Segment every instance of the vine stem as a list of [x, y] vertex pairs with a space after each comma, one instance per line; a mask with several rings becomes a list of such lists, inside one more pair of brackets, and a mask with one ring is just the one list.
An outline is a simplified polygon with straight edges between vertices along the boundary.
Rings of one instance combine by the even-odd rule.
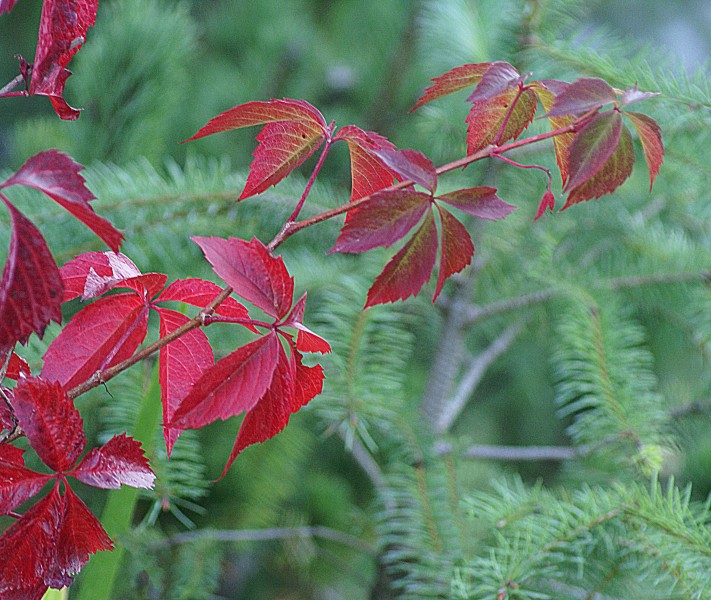
[[18, 85], [23, 82], [24, 79], [21, 73], [12, 80], [0, 89], [0, 96], [4, 96], [6, 97], [11, 95], [13, 96], [26, 95], [26, 92], [23, 91], [19, 92], [12, 92], [13, 89]]

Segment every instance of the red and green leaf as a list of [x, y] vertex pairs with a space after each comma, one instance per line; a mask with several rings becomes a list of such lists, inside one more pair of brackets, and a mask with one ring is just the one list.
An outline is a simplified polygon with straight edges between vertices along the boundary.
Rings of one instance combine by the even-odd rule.
[[578, 187], [571, 189], [566, 203], [563, 208], [564, 209], [574, 204], [612, 192], [618, 187], [630, 176], [634, 162], [634, 153], [631, 135], [627, 127], [623, 126], [618, 144], [612, 155], [599, 171], [591, 178], [584, 182]]
[[85, 181], [79, 172], [84, 168], [67, 155], [56, 150], [47, 150], [28, 159], [21, 168], [6, 181], [0, 188], [15, 185], [22, 185], [39, 190], [60, 204], [76, 218], [87, 226], [113, 250], [117, 252], [124, 236], [105, 219], [97, 215], [89, 203], [96, 198], [85, 185]]
[[[531, 83], [531, 88], [538, 97], [546, 112], [550, 111], [555, 101], [556, 94], [560, 94], [569, 84], [568, 83], [555, 80], [545, 80]], [[560, 172], [563, 185], [565, 185], [568, 177], [569, 148], [575, 136], [573, 132], [566, 132], [553, 137], [553, 141], [557, 164]], [[574, 121], [574, 117], [567, 115], [556, 117], [547, 117], [552, 131], [561, 128], [570, 126]]]
[[97, 371], [114, 365], [130, 357], [145, 338], [147, 332], [148, 308], [144, 301], [135, 294], [127, 293], [101, 298], [78, 312], [49, 346], [44, 356], [43, 379], [50, 381], [58, 381], [68, 389], [86, 381]]
[[496, 195], [496, 188], [483, 186], [479, 187], [461, 189], [438, 196], [436, 200], [444, 202], [460, 210], [478, 218], [493, 220], [503, 219], [509, 214], [514, 211], [516, 207], [504, 201]]
[[83, 421], [73, 402], [67, 395], [65, 390], [61, 385], [36, 378], [27, 378], [19, 381], [15, 389], [12, 404], [16, 417], [30, 444], [42, 461], [54, 471], [61, 472], [68, 470], [75, 464], [84, 449], [86, 442], [83, 430]]
[[597, 78], [581, 78], [566, 86], [561, 92], [556, 94], [555, 102], [547, 114], [548, 117], [562, 116], [567, 115], [580, 116], [592, 110], [598, 109], [617, 100], [617, 96], [614, 89], [604, 80]]
[[293, 278], [289, 275], [282, 258], [272, 256], [262, 242], [255, 238], [249, 242], [236, 238], [225, 239], [213, 237], [209, 238], [193, 237], [193, 241], [202, 249], [205, 256], [212, 266], [215, 273], [232, 288], [236, 294], [260, 308], [272, 317], [283, 318], [290, 310], [293, 298]]
[[661, 134], [661, 129], [655, 120], [643, 114], [634, 112], [624, 112], [623, 114], [631, 121], [636, 130], [641, 142], [650, 177], [650, 190], [659, 171], [664, 158], [664, 149]]
[[498, 61], [490, 64], [473, 92], [467, 99], [468, 102], [473, 103], [485, 100], [489, 100], [507, 90], [514, 89], [522, 82], [521, 74], [510, 64], [502, 61]]
[[404, 299], [417, 294], [430, 277], [436, 260], [437, 250], [437, 234], [435, 221], [431, 210], [421, 225], [407, 243], [386, 265], [383, 271], [376, 279], [368, 294], [365, 307]]
[[333, 141], [342, 140], [347, 142], [350, 154], [352, 188], [351, 193], [351, 201], [370, 195], [377, 191], [392, 185], [395, 175], [374, 152], [378, 150], [395, 150], [395, 146], [384, 137], [374, 132], [365, 131], [355, 126], [350, 125], [339, 129]]
[[12, 220], [12, 230], [9, 251], [0, 282], [0, 352], [11, 348], [19, 341], [24, 343], [33, 332], [41, 337], [50, 321], [61, 323], [62, 280], [58, 269], [42, 235], [36, 227], [0, 193], [0, 197], [7, 206]]
[[433, 302], [436, 300], [441, 291], [445, 281], [452, 275], [464, 269], [471, 261], [474, 251], [474, 247], [469, 234], [463, 224], [448, 211], [437, 205], [440, 218], [442, 243], [441, 241], [440, 259], [438, 277]]
[[428, 87], [410, 111], [413, 111], [425, 104], [441, 97], [461, 90], [474, 85], [479, 82], [492, 63], [478, 63], [476, 64], [468, 64], [456, 67], [440, 76], [433, 78], [433, 84]]
[[409, 189], [388, 191], [378, 192], [355, 209], [349, 212], [349, 217], [342, 228], [336, 243], [330, 252], [340, 252], [359, 253], [378, 247], [387, 247], [401, 239], [418, 224], [425, 212], [431, 207], [431, 195]]
[[410, 180], [426, 189], [433, 194], [437, 186], [437, 173], [432, 161], [423, 154], [417, 151], [409, 149], [403, 150], [391, 150], [383, 149], [374, 152], [385, 164], [403, 180]]

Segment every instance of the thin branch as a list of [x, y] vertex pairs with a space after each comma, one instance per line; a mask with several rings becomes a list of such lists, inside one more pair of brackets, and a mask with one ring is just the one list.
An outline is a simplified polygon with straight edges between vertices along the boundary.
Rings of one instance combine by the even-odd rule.
[[[592, 450], [587, 446], [578, 447], [564, 446], [513, 446], [491, 445], [470, 445], [460, 456], [467, 459], [491, 460], [500, 461], [565, 461], [587, 456]], [[453, 446], [447, 442], [439, 442], [434, 449], [438, 457], [453, 453]]]
[[19, 74], [12, 80], [7, 84], [0, 89], [0, 96], [10, 93], [14, 88], [21, 84], [24, 80], [23, 74]]
[[467, 371], [461, 380], [454, 396], [445, 403], [438, 416], [434, 428], [435, 433], [439, 435], [446, 433], [465, 407], [471, 395], [478, 385], [489, 367], [498, 357], [506, 351], [524, 327], [520, 321], [506, 328], [488, 347], [473, 358]]
[[149, 544], [148, 548], [158, 548], [193, 542], [201, 540], [209, 540], [219, 542], [245, 542], [268, 541], [297, 538], [319, 538], [335, 542], [355, 549], [366, 554], [374, 555], [378, 552], [373, 546], [354, 536], [325, 526], [303, 526], [305, 527], [232, 530], [202, 530], [183, 532]]

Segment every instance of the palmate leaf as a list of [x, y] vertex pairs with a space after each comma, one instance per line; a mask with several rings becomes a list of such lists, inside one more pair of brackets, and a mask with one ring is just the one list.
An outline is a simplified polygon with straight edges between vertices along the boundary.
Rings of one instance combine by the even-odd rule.
[[329, 129], [322, 114], [310, 104], [302, 100], [284, 99], [273, 99], [266, 102], [255, 101], [233, 107], [212, 119], [186, 142], [224, 131], [250, 126], [265, 125], [256, 138], [258, 143], [244, 190], [238, 199], [241, 200], [259, 193], [276, 184], [288, 175], [316, 151], [329, 134]]

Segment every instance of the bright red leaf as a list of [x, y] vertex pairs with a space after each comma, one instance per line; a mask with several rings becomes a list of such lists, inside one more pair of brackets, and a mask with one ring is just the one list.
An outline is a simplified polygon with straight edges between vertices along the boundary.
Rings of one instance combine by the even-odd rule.
[[433, 78], [433, 84], [426, 89], [411, 110], [413, 111], [425, 104], [443, 96], [453, 93], [474, 85], [479, 82], [492, 63], [480, 63], [476, 64], [468, 64], [456, 67], [444, 74], [440, 76]]
[[10, 11], [13, 7], [16, 2], [16, 0], [0, 0], [0, 14], [2, 14]]
[[29, 365], [26, 361], [15, 353], [12, 352], [5, 374], [6, 379], [18, 380], [21, 377], [27, 377], [31, 374]]
[[597, 173], [577, 187], [570, 190], [567, 201], [563, 208], [564, 209], [574, 204], [612, 192], [618, 187], [630, 176], [634, 161], [634, 153], [631, 135], [627, 127], [623, 126], [619, 142], [612, 155]]
[[236, 238], [225, 239], [213, 237], [209, 238], [193, 237], [193, 241], [200, 247], [217, 275], [233, 288], [236, 294], [260, 308], [272, 317], [283, 318], [291, 307], [293, 296], [293, 278], [289, 275], [281, 257], [274, 258], [260, 240], [254, 238], [249, 242]]
[[242, 412], [251, 410], [269, 387], [278, 361], [280, 344], [276, 333], [270, 333], [242, 346], [207, 369], [195, 383], [188, 394], [179, 405], [168, 425], [178, 429], [199, 428], [218, 419], [225, 420]]
[[476, 217], [491, 220], [503, 219], [517, 208], [516, 207], [504, 201], [496, 195], [496, 189], [491, 187], [481, 186], [483, 187], [467, 188], [451, 192], [438, 196], [436, 200], [444, 202], [460, 210]]
[[44, 356], [43, 378], [49, 381], [57, 381], [69, 389], [87, 380], [97, 371], [109, 367], [130, 357], [144, 339], [147, 332], [148, 308], [142, 299], [132, 292], [102, 298], [84, 308], [67, 324], [59, 335], [49, 346]]
[[245, 187], [238, 200], [255, 195], [278, 183], [313, 154], [330, 133], [322, 114], [315, 107], [302, 100], [285, 99], [279, 100], [273, 99], [267, 102], [250, 102], [234, 107], [212, 119], [186, 142], [221, 132], [249, 126], [265, 125], [257, 137], [258, 143]]
[[62, 472], [71, 468], [75, 463], [84, 449], [86, 442], [83, 430], [83, 421], [63, 387], [58, 383], [53, 383], [36, 378], [28, 378], [19, 381], [14, 393], [13, 408], [19, 424], [25, 433], [30, 444], [44, 463], [55, 471]]
[[7, 514], [38, 493], [45, 484], [52, 476], [38, 473], [24, 467], [23, 450], [8, 444], [0, 444], [0, 514]]
[[659, 171], [664, 158], [664, 149], [659, 126], [656, 121], [643, 114], [634, 112], [624, 112], [623, 114], [631, 121], [636, 130], [641, 142], [650, 177], [650, 190]]
[[60, 274], [43, 237], [37, 228], [0, 193], [0, 197], [7, 206], [12, 219], [12, 231], [9, 250], [0, 285], [0, 352], [13, 347], [17, 341], [24, 343], [31, 333], [35, 332], [41, 337], [50, 321], [61, 322], [62, 284]]
[[395, 175], [374, 152], [378, 150], [395, 150], [395, 146], [385, 138], [377, 133], [363, 130], [355, 126], [350, 125], [339, 129], [333, 141], [342, 140], [347, 142], [350, 154], [352, 187], [351, 196], [351, 201], [370, 195], [379, 190], [392, 185]]
[[555, 198], [551, 190], [547, 189], [542, 198], [539, 204], [534, 220], [538, 220], [547, 210], [553, 211], [555, 207]]
[[440, 262], [437, 283], [433, 298], [433, 302], [437, 299], [447, 278], [463, 269], [470, 264], [474, 251], [474, 247], [469, 234], [461, 222], [445, 209], [438, 205], [437, 208], [440, 216], [442, 241], [440, 255]]
[[[159, 381], [161, 389], [161, 398], [163, 410], [163, 422], [167, 424], [172, 420], [173, 415], [179, 404], [187, 395], [193, 386], [214, 362], [214, 355], [206, 335], [201, 329], [193, 329], [160, 349]], [[162, 338], [189, 321], [188, 317], [175, 311], [159, 307], [157, 311], [160, 317], [159, 333]], [[180, 433], [179, 429], [172, 428], [166, 425], [163, 431], [168, 455]]]
[[604, 80], [597, 78], [581, 78], [566, 86], [561, 92], [556, 95], [555, 101], [547, 114], [548, 117], [568, 115], [580, 116], [591, 110], [599, 108], [616, 101], [617, 97], [614, 89]]
[[[184, 303], [201, 308], [205, 307], [218, 296], [222, 289], [213, 282], [195, 278], [174, 281], [160, 293], [154, 302], [175, 301]], [[241, 319], [250, 319], [247, 309], [232, 297], [227, 297], [217, 308], [215, 312], [223, 316]]]
[[373, 305], [401, 300], [417, 294], [430, 277], [435, 263], [437, 252], [437, 233], [434, 218], [430, 211], [420, 227], [405, 245], [386, 265], [383, 271], [377, 278], [369, 290], [365, 306], [366, 308]]
[[388, 247], [403, 237], [416, 226], [431, 205], [432, 199], [431, 195], [409, 189], [379, 192], [375, 193], [361, 205], [349, 212], [349, 217], [342, 228], [335, 245], [329, 252], [342, 252], [359, 253], [378, 247]]
[[310, 352], [327, 353], [331, 351], [330, 346], [327, 341], [314, 333], [303, 324], [303, 320], [305, 311], [306, 292], [295, 304], [286, 320], [281, 327], [295, 327], [298, 331], [296, 344], [296, 348], [302, 352]]
[[[39, 190], [54, 200], [87, 226], [113, 250], [117, 252], [124, 236], [106, 220], [97, 215], [89, 203], [96, 198], [85, 185], [85, 181], [79, 172], [84, 168], [67, 155], [56, 150], [47, 150], [28, 159], [22, 167], [4, 183], [0, 185], [0, 188], [15, 185], [22, 185]], [[55, 3], [45, 1], [45, 6]]]
[[292, 405], [298, 408], [304, 406], [322, 391], [324, 377], [323, 368], [318, 364], [312, 367], [303, 365], [301, 353], [296, 349], [293, 343], [291, 343], [292, 360], [295, 376], [294, 395], [294, 402]]
[[72, 74], [66, 68], [72, 57], [84, 43], [88, 29], [95, 24], [98, 0], [44, 0], [43, 4], [29, 93], [49, 96], [55, 110], [62, 119], [75, 120], [79, 115], [80, 111], [69, 106], [62, 97], [66, 79]]
[[91, 486], [107, 489], [119, 489], [123, 484], [138, 488], [152, 488], [155, 477], [138, 442], [129, 436], [122, 434], [113, 437], [105, 444], [98, 448], [94, 448], [87, 453], [77, 467], [68, 474]]

